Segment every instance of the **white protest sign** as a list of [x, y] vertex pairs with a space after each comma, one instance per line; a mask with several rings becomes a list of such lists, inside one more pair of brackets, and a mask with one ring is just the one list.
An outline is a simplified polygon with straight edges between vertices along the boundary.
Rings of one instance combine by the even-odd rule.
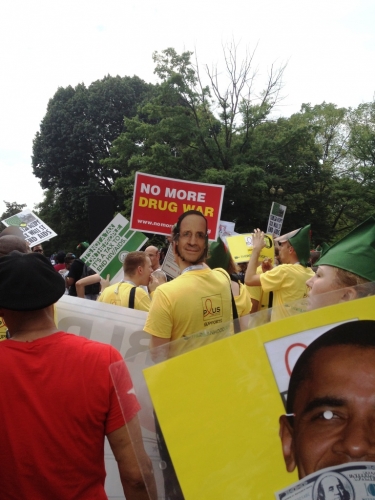
[[219, 233], [220, 237], [232, 236], [237, 234], [239, 234], [234, 231], [235, 225], [235, 223], [233, 222], [224, 221], [220, 220], [219, 225]]
[[1, 222], [6, 226], [16, 226], [22, 231], [25, 239], [31, 247], [35, 246], [58, 235], [29, 209], [24, 209], [23, 211], [8, 218]]
[[287, 207], [278, 203], [273, 202], [271, 208], [268, 224], [267, 230], [266, 232], [275, 236], [280, 236], [282, 227], [283, 221]]
[[172, 247], [172, 245], [170, 244], [166, 255], [162, 265], [162, 270], [169, 276], [173, 278], [174, 278], [178, 277], [181, 273], [179, 267], [175, 261], [174, 258]]
[[[145, 355], [148, 356], [148, 347], [150, 336], [142, 330], [147, 316], [146, 312], [64, 295], [56, 304], [58, 325], [60, 330], [79, 335], [97, 341], [111, 345], [121, 352], [123, 357], [129, 357], [145, 351]], [[124, 496], [116, 462], [109, 445], [106, 439], [105, 448], [105, 465], [107, 474], [105, 487], [108, 498], [112, 500], [124, 500]], [[150, 444], [151, 449], [157, 442]]]

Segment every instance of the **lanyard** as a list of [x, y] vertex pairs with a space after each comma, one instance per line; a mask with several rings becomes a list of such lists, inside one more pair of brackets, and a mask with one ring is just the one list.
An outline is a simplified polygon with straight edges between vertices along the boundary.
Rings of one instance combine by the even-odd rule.
[[122, 283], [126, 283], [130, 284], [134, 286], [136, 286], [135, 283], [129, 280], [121, 280], [118, 285], [115, 291], [113, 292], [117, 295], [118, 295], [120, 286]]
[[203, 264], [198, 264], [200, 265], [193, 265], [186, 268], [181, 272], [181, 275], [187, 272], [195, 270], [201, 270], [206, 268], [207, 267]]

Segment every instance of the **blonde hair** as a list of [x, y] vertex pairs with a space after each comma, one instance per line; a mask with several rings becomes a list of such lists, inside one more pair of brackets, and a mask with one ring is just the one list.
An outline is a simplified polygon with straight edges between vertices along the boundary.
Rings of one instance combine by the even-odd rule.
[[349, 271], [340, 268], [336, 268], [336, 273], [335, 282], [339, 287], [343, 288], [352, 287], [356, 287], [357, 298], [369, 296], [375, 294], [375, 282], [370, 282], [370, 281], [355, 274]]
[[369, 282], [370, 281], [357, 275], [349, 271], [340, 268], [336, 268], [336, 276], [335, 280], [337, 284], [341, 285], [344, 287], [354, 286]]

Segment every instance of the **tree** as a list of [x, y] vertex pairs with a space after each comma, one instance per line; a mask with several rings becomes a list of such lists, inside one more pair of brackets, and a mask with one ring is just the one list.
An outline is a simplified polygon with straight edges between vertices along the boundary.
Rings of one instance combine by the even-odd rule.
[[[120, 171], [122, 176], [115, 181], [115, 189], [125, 196], [125, 215], [129, 216], [135, 171], [140, 171], [170, 177], [206, 182], [211, 178], [213, 182], [226, 184], [223, 217], [232, 216], [233, 200], [238, 198], [237, 188], [250, 180], [257, 180], [263, 191], [266, 187], [263, 169], [248, 159], [256, 128], [263, 123], [278, 101], [282, 83], [283, 68], [271, 71], [264, 91], [258, 97], [253, 91], [256, 76], [252, 70], [252, 57], [247, 56], [242, 65], [236, 66], [236, 48], [233, 44], [224, 49], [226, 67], [229, 83], [225, 90], [220, 90], [217, 67], [211, 71], [206, 68], [210, 85], [204, 86], [198, 68], [191, 61], [192, 52], [185, 52], [180, 55], [172, 48], [154, 54], [155, 72], [161, 80], [152, 99], [140, 107], [136, 117], [125, 120], [126, 131], [114, 142], [109, 158], [103, 161], [104, 166]], [[235, 205], [237, 217], [243, 207]]]
[[363, 103], [353, 110], [349, 109], [347, 118], [348, 134], [347, 160], [344, 168], [341, 168], [339, 174], [339, 189], [338, 206], [340, 218], [337, 217], [337, 231], [342, 235], [362, 221], [368, 216], [374, 212], [375, 202], [375, 101], [368, 103]]
[[[34, 174], [40, 179], [41, 186], [49, 191], [44, 202], [40, 206], [40, 215], [46, 223], [50, 223], [50, 213], [54, 212], [67, 219], [62, 229], [61, 237], [73, 238], [77, 243], [88, 238], [87, 196], [91, 194], [110, 194], [114, 199], [115, 204], [119, 209], [120, 203], [112, 186], [119, 174], [118, 170], [108, 169], [100, 161], [108, 156], [113, 141], [124, 129], [124, 116], [133, 116], [136, 112], [137, 106], [153, 88], [137, 77], [108, 77], [93, 83], [87, 88], [82, 83], [76, 87], [59, 88], [48, 104], [47, 111], [34, 140], [32, 162]], [[64, 233], [68, 226], [74, 229], [73, 233]]]
[[372, 181], [374, 176], [375, 160], [375, 101], [362, 104], [359, 107], [351, 113], [349, 118], [350, 136], [349, 144], [350, 150], [350, 154], [355, 161], [356, 166], [360, 168], [361, 180]]

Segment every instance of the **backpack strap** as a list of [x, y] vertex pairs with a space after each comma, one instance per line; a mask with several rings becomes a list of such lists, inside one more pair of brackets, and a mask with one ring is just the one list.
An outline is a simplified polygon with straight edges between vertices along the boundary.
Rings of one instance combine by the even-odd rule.
[[128, 307], [132, 309], [134, 309], [135, 302], [135, 298], [136, 288], [138, 288], [134, 286], [130, 291], [129, 298], [129, 302]]
[[[233, 294], [231, 286], [231, 278], [228, 274], [229, 278], [229, 286], [231, 295], [232, 309], [232, 313], [233, 321], [237, 320], [238, 318], [238, 313]], [[237, 321], [235, 322], [234, 323], [234, 329], [235, 333], [239, 333], [241, 330], [240, 331], [240, 326], [238, 321]], [[214, 271], [217, 271], [224, 275], [224, 274], [220, 269], [222, 268], [215, 268]]]
[[273, 291], [270, 291], [269, 294], [268, 308], [272, 308], [273, 306]]

